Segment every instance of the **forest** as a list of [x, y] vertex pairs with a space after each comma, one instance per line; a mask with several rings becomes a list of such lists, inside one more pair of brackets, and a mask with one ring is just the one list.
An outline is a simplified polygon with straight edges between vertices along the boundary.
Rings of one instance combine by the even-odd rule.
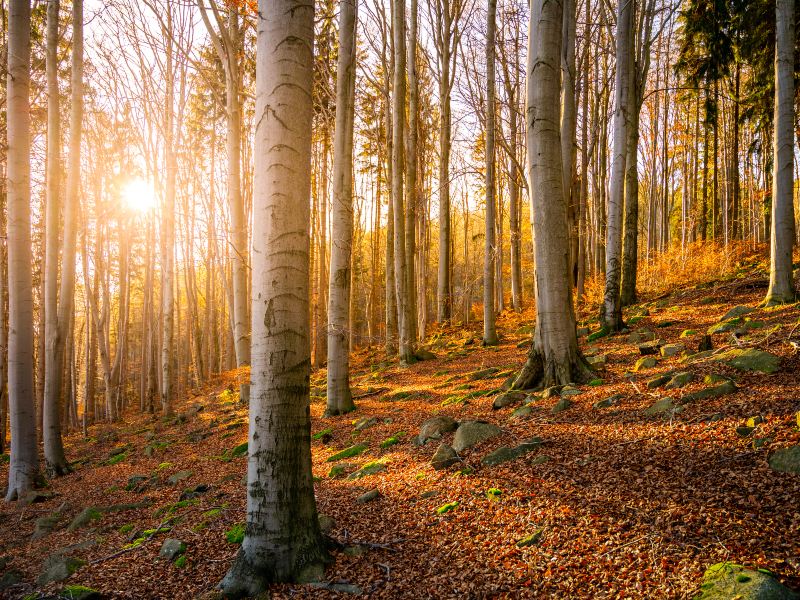
[[791, 0], [0, 0], [0, 461], [0, 598], [35, 600], [291, 598], [667, 598], [709, 600], [800, 600], [800, 313], [797, 208], [800, 158], [798, 6]]

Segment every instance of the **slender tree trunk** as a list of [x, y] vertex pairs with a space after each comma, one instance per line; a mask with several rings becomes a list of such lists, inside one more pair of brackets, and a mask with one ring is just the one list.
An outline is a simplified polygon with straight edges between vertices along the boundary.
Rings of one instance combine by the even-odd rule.
[[406, 130], [407, 143], [405, 164], [406, 174], [405, 237], [406, 267], [406, 292], [408, 300], [408, 336], [413, 345], [417, 339], [417, 324], [416, 255], [416, 213], [418, 201], [418, 166], [419, 90], [417, 72], [418, 0], [410, 0], [408, 37], [407, 44], [408, 110], [408, 122]]
[[483, 280], [483, 320], [483, 345], [496, 345], [498, 341], [495, 325], [495, 306], [494, 302], [495, 274], [495, 262], [497, 258], [497, 250], [495, 242], [495, 230], [496, 226], [495, 209], [496, 202], [495, 195], [496, 182], [495, 177], [495, 105], [496, 101], [495, 86], [495, 66], [496, 22], [497, 0], [488, 0], [486, 48], [487, 90], [486, 119], [485, 117], [486, 141], [485, 186], [486, 190], [485, 207], [485, 234]]
[[793, 76], [795, 48], [795, 17], [794, 2], [790, 0], [777, 0], [776, 4], [775, 99], [774, 111], [775, 119], [772, 217], [770, 234], [770, 284], [765, 301], [766, 305], [772, 305], [793, 302], [797, 296], [794, 287], [792, 264], [792, 254], [794, 238], [794, 204], [793, 200], [794, 174], [793, 168], [794, 148], [793, 128], [794, 124], [794, 81]]
[[339, 44], [336, 89], [336, 118], [334, 143], [332, 237], [329, 289], [327, 367], [327, 415], [338, 415], [354, 410], [349, 380], [349, 347], [352, 334], [349, 323], [350, 313], [353, 229], [353, 153], [357, 10], [356, 0], [340, 0], [339, 25]]
[[561, 139], [563, 189], [567, 203], [568, 223], [570, 234], [570, 276], [577, 285], [578, 233], [577, 225], [579, 200], [574, 193], [573, 184], [576, 166], [576, 141], [577, 119], [575, 91], [575, 71], [576, 5], [574, 0], [563, 0], [563, 24], [561, 56], [562, 90]]
[[252, 399], [250, 405], [247, 518], [245, 535], [240, 552], [219, 587], [229, 596], [258, 595], [272, 582], [308, 581], [321, 577], [327, 557], [316, 513], [311, 465], [309, 399], [310, 356], [309, 287], [309, 238], [308, 234], [310, 190], [314, 5], [294, 0], [260, 0], [257, 21], [256, 108], [254, 199], [253, 273]]
[[22, 497], [32, 489], [39, 472], [37, 449], [34, 378], [32, 268], [30, 205], [31, 199], [30, 176], [30, 106], [29, 102], [31, 9], [29, 0], [11, 0], [9, 4], [7, 99], [7, 157], [8, 197], [7, 201], [8, 221], [7, 226], [9, 302], [9, 372], [8, 379], [11, 426], [11, 455], [6, 501], [12, 501]]
[[441, 39], [440, 44], [440, 111], [439, 141], [440, 147], [439, 178], [439, 251], [437, 297], [437, 321], [442, 322], [449, 321], [452, 316], [451, 277], [450, 176], [451, 126], [451, 91], [450, 87], [451, 51], [449, 36], [451, 28], [449, 9], [449, 1], [442, 2], [443, 9], [439, 26]]
[[627, 133], [625, 186], [624, 201], [624, 215], [623, 250], [621, 285], [621, 302], [623, 306], [630, 306], [636, 302], [636, 287], [638, 260], [639, 194], [638, 165], [639, 124], [640, 116], [640, 99], [639, 83], [634, 53], [631, 53], [629, 64], [631, 82], [629, 88], [630, 121]]

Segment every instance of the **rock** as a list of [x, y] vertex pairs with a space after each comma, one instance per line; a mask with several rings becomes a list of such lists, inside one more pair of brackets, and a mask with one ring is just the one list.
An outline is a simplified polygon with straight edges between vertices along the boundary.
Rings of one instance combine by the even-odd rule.
[[379, 423], [379, 419], [376, 417], [362, 417], [354, 422], [354, 429], [357, 431], [362, 431], [371, 428]]
[[200, 497], [200, 496], [209, 491], [210, 485], [202, 483], [190, 488], [186, 488], [182, 493], [179, 500], [188, 500]]
[[711, 335], [705, 334], [698, 345], [698, 353], [702, 353], [707, 352], [713, 350], [713, 344]]
[[730, 378], [719, 374], [712, 373], [705, 376], [704, 379], [704, 383], [707, 385], [711, 385], [719, 383], [723, 383], [731, 380]]
[[636, 362], [633, 370], [637, 372], [643, 369], [651, 368], [655, 367], [657, 363], [657, 359], [651, 356], [647, 356], [641, 358]]
[[620, 400], [624, 398], [624, 395], [620, 394], [616, 394], [594, 403], [593, 406], [594, 409], [599, 409], [608, 408], [617, 404]]
[[125, 489], [128, 491], [133, 491], [137, 489], [141, 484], [149, 479], [149, 475], [140, 474], [136, 474], [129, 477]]
[[739, 370], [754, 371], [770, 374], [777, 372], [779, 369], [779, 357], [770, 353], [752, 348], [746, 349], [731, 349], [717, 356], [716, 360], [724, 363]]
[[678, 372], [680, 373], [675, 373], [665, 387], [667, 389], [674, 389], [683, 388], [694, 380], [694, 375], [690, 372]]
[[419, 349], [415, 354], [416, 359], [420, 361], [434, 360], [438, 357], [434, 353], [426, 349]]
[[23, 507], [32, 504], [45, 502], [54, 498], [56, 493], [37, 490], [31, 490], [22, 497], [19, 502]]
[[47, 558], [43, 563], [42, 572], [36, 581], [39, 586], [43, 586], [50, 583], [62, 581], [68, 578], [86, 563], [79, 559], [65, 555], [61, 552], [56, 552]]
[[79, 585], [67, 585], [59, 593], [59, 597], [71, 600], [103, 600], [105, 596], [101, 592], [85, 586]]
[[580, 395], [582, 392], [581, 390], [571, 385], [568, 385], [563, 387], [560, 393], [561, 397], [567, 397]]
[[512, 412], [511, 417], [514, 418], [525, 418], [529, 416], [533, 413], [533, 408], [529, 406], [523, 406], [517, 408]]
[[485, 456], [481, 459], [481, 463], [486, 466], [494, 466], [517, 459], [525, 454], [530, 452], [537, 448], [542, 444], [541, 439], [537, 438], [533, 438], [513, 448], [505, 446], [499, 448]]
[[721, 322], [713, 325], [708, 328], [707, 333], [708, 336], [738, 331], [742, 324], [742, 319], [738, 318], [728, 321]]
[[647, 329], [641, 329], [631, 332], [628, 338], [628, 343], [633, 344], [640, 344], [655, 339], [655, 334], [651, 331]]
[[681, 332], [681, 333], [679, 337], [681, 338], [685, 338], [692, 337], [700, 333], [696, 330], [692, 329], [688, 329]]
[[727, 320], [738, 318], [751, 313], [755, 311], [756, 309], [743, 305], [739, 305], [732, 308], [723, 316], [718, 321], [729, 321]]
[[687, 395], [682, 398], [683, 403], [686, 403], [714, 397], [718, 397], [736, 392], [738, 389], [736, 385], [731, 381], [729, 380], [717, 386], [705, 388]]
[[769, 466], [776, 471], [791, 473], [800, 474], [800, 445], [796, 445], [791, 447], [780, 449], [774, 452], [768, 459]]
[[187, 479], [193, 475], [193, 471], [189, 470], [182, 470], [177, 472], [171, 476], [166, 480], [169, 485], [175, 486], [181, 481]]
[[385, 463], [377, 461], [373, 461], [365, 464], [357, 471], [349, 475], [347, 479], [353, 480], [381, 473], [387, 470], [387, 467]]
[[18, 584], [23, 581], [23, 575], [18, 571], [13, 569], [4, 573], [2, 577], [0, 577], [0, 592], [10, 587]]
[[425, 420], [420, 428], [420, 432], [416, 439], [419, 445], [424, 445], [430, 439], [438, 439], [444, 433], [456, 430], [458, 426], [458, 422], [446, 415], [439, 415]]
[[555, 397], [559, 395], [561, 391], [565, 386], [561, 385], [555, 385], [545, 389], [542, 395], [542, 399], [547, 399]]
[[761, 570], [749, 569], [740, 565], [725, 562], [716, 564], [708, 568], [705, 572], [699, 594], [694, 596], [695, 600], [797, 600], [800, 596], [782, 584], [770, 574]]
[[587, 336], [590, 332], [590, 328], [588, 327], [578, 327], [576, 330], [576, 335], [579, 337]]
[[562, 398], [552, 407], [551, 412], [553, 414], [557, 414], [567, 410], [573, 406], [573, 402], [567, 398]]
[[319, 513], [318, 518], [320, 529], [323, 534], [328, 534], [334, 529], [336, 524], [334, 519], [328, 515], [320, 514]]
[[35, 524], [35, 529], [32, 538], [34, 540], [43, 538], [50, 534], [57, 526], [61, 515], [55, 514], [53, 515], [47, 516], [36, 519]]
[[660, 352], [661, 352], [661, 356], [666, 358], [674, 356], [684, 352], [686, 347], [682, 344], [668, 344], [661, 347]]
[[589, 356], [585, 357], [586, 362], [591, 366], [595, 368], [601, 369], [605, 367], [607, 363], [607, 355], [603, 354], [597, 354], [599, 355]]
[[498, 435], [502, 433], [501, 429], [495, 425], [481, 421], [464, 421], [457, 429], [454, 437], [453, 448], [457, 453]]
[[534, 532], [524, 537], [515, 543], [518, 548], [528, 547], [537, 544], [540, 540], [543, 534], [543, 529], [539, 529]]
[[500, 369], [495, 367], [490, 367], [476, 371], [469, 374], [468, 379], [472, 381], [487, 379], [500, 372]]
[[158, 555], [159, 559], [163, 559], [172, 561], [186, 551], [186, 544], [180, 540], [172, 538], [168, 538], [163, 543]]
[[431, 464], [435, 470], [442, 470], [459, 462], [460, 460], [454, 449], [449, 445], [442, 443], [438, 447], [431, 460]]
[[644, 356], [653, 355], [659, 354], [660, 349], [664, 344], [663, 340], [654, 340], [643, 343], [638, 346], [638, 350], [640, 355]]
[[667, 397], [658, 400], [642, 412], [647, 416], [654, 416], [666, 413], [673, 413], [678, 412], [681, 407], [677, 407], [673, 398]]
[[548, 462], [552, 459], [549, 455], [543, 454], [538, 456], [537, 456], [531, 460], [529, 464], [532, 465], [540, 465]]
[[373, 489], [361, 495], [357, 498], [357, 502], [361, 504], [367, 503], [380, 497], [380, 493], [377, 489]]
[[656, 377], [647, 381], [646, 385], [648, 389], [655, 389], [662, 386], [671, 380], [671, 375], [668, 373]]
[[102, 511], [96, 507], [86, 507], [78, 515], [77, 514], [69, 525], [67, 529], [71, 532], [88, 525], [92, 521], [102, 519]]
[[333, 465], [328, 473], [328, 477], [332, 479], [343, 477], [350, 471], [355, 468], [356, 465], [349, 463], [338, 463], [340, 464]]
[[511, 405], [522, 401], [526, 396], [525, 392], [511, 391], [500, 394], [493, 400], [492, 408], [496, 410], [504, 408]]

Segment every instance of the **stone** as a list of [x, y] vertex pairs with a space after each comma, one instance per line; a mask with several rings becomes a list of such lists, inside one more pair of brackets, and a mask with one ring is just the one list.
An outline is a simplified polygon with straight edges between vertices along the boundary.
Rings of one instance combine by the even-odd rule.
[[550, 456], [545, 454], [537, 456], [530, 461], [529, 465], [539, 465], [544, 464], [552, 460]]
[[587, 336], [590, 332], [590, 328], [588, 327], [578, 327], [576, 330], [576, 335], [579, 337]]
[[642, 412], [647, 416], [653, 416], [671, 413], [676, 413], [681, 411], [683, 407], [676, 406], [674, 399], [670, 397], [666, 397], [658, 400]]
[[423, 349], [418, 350], [415, 354], [416, 359], [420, 361], [435, 360], [438, 356], [429, 350], [423, 348]]
[[679, 354], [685, 352], [685, 346], [682, 344], [668, 344], [661, 347], [660, 351], [662, 357], [668, 358]]
[[637, 372], [641, 370], [655, 367], [657, 363], [657, 359], [651, 356], [647, 356], [639, 359], [636, 361], [633, 371]]
[[159, 559], [163, 559], [172, 561], [186, 551], [186, 544], [180, 540], [173, 538], [168, 538], [163, 542], [158, 555]]
[[616, 394], [611, 396], [594, 403], [593, 406], [594, 409], [599, 409], [608, 408], [616, 405], [624, 398], [624, 394]]
[[694, 596], [695, 600], [797, 600], [800, 596], [783, 585], [768, 572], [761, 570], [750, 569], [740, 565], [725, 562], [713, 565], [706, 570], [700, 588], [699, 594]]
[[513, 448], [505, 446], [503, 446], [488, 454], [481, 459], [481, 463], [485, 466], [495, 466], [518, 458], [532, 451], [540, 446], [542, 442], [540, 438], [533, 438]]
[[446, 415], [439, 415], [425, 420], [420, 428], [420, 432], [416, 439], [419, 445], [424, 445], [430, 439], [438, 439], [444, 433], [456, 430], [458, 426], [458, 422]]
[[83, 509], [80, 513], [73, 518], [67, 529], [71, 532], [88, 525], [91, 521], [102, 519], [102, 510], [96, 507], [88, 507]]
[[751, 313], [757, 309], [742, 305], [739, 305], [732, 308], [723, 316], [718, 321], [729, 321], [727, 320], [738, 318]]
[[679, 372], [674, 374], [670, 380], [666, 383], [665, 388], [668, 389], [676, 389], [683, 388], [694, 380], [694, 374], [690, 372]]
[[308, 585], [313, 588], [322, 589], [339, 593], [344, 593], [356, 595], [363, 595], [363, 590], [357, 585], [348, 583], [336, 582], [309, 582]]
[[454, 437], [453, 448], [457, 453], [496, 436], [500, 435], [502, 431], [500, 428], [493, 424], [481, 421], [464, 421], [457, 429]]
[[357, 431], [362, 431], [371, 428], [379, 423], [379, 419], [376, 417], [362, 417], [354, 422], [354, 429]]
[[736, 385], [731, 381], [729, 380], [717, 386], [705, 388], [689, 394], [683, 397], [682, 401], [686, 403], [714, 397], [719, 397], [733, 393], [739, 390]]
[[595, 368], [604, 368], [607, 363], [607, 355], [603, 354], [597, 354], [597, 355], [585, 357], [586, 362], [591, 366]]
[[773, 354], [753, 348], [746, 349], [731, 349], [717, 356], [715, 360], [722, 362], [730, 366], [740, 370], [751, 371], [756, 371], [769, 374], [776, 373], [779, 369], [779, 357]]
[[664, 341], [659, 339], [660, 340], [652, 340], [638, 345], [638, 350], [641, 356], [655, 355], [659, 354], [660, 348], [664, 345]]
[[188, 500], [192, 499], [197, 498], [209, 491], [212, 487], [208, 484], [202, 483], [193, 487], [187, 488], [181, 493], [179, 500]]
[[663, 374], [651, 379], [647, 381], [646, 385], [648, 389], [655, 389], [662, 386], [671, 380], [670, 374]]
[[557, 414], [567, 410], [573, 406], [573, 402], [567, 398], [562, 398], [552, 407], [551, 412], [553, 414]]
[[542, 395], [542, 399], [547, 399], [555, 397], [559, 395], [561, 391], [565, 386], [561, 385], [555, 385], [545, 389]]
[[380, 497], [380, 493], [377, 489], [373, 489], [361, 495], [357, 499], [358, 504], [363, 504], [374, 500]]
[[431, 464], [435, 470], [443, 470], [461, 461], [455, 450], [450, 446], [444, 443], [440, 443], [431, 460]]
[[53, 515], [38, 518], [35, 522], [35, 529], [32, 538], [34, 540], [43, 538], [50, 534], [57, 526], [61, 515], [55, 514]]
[[512, 412], [511, 417], [514, 418], [525, 418], [529, 416], [533, 413], [533, 408], [529, 406], [523, 406], [517, 408]]
[[42, 572], [36, 581], [39, 586], [43, 586], [50, 583], [62, 581], [68, 578], [86, 563], [79, 559], [65, 555], [61, 552], [56, 552], [48, 557], [43, 564]]
[[328, 515], [320, 514], [319, 513], [318, 518], [320, 529], [323, 534], [328, 534], [334, 529], [336, 524], [334, 519]]
[[133, 491], [137, 489], [141, 484], [149, 479], [149, 475], [140, 474], [136, 474], [129, 477], [125, 489], [128, 491]]
[[23, 575], [18, 571], [13, 569], [4, 573], [0, 579], [0, 592], [10, 587], [18, 584], [23, 581]]
[[768, 463], [771, 468], [776, 471], [796, 474], [800, 474], [800, 445], [796, 445], [790, 447], [777, 450], [768, 458]]
[[36, 503], [45, 502], [54, 498], [56, 493], [37, 490], [31, 490], [20, 499], [20, 505], [25, 506]]
[[101, 592], [85, 586], [79, 585], [67, 585], [59, 593], [59, 597], [63, 598], [67, 598], [70, 600], [102, 600], [106, 597]]
[[387, 467], [385, 463], [377, 461], [373, 461], [365, 464], [357, 471], [349, 475], [347, 479], [353, 480], [381, 473], [386, 471]]
[[571, 385], [568, 385], [563, 387], [560, 393], [561, 397], [567, 397], [580, 395], [582, 392], [581, 390]]
[[655, 334], [651, 331], [647, 329], [640, 329], [630, 333], [628, 339], [628, 343], [633, 344], [640, 344], [644, 342], [650, 341], [655, 339]]
[[180, 482], [191, 477], [193, 475], [193, 471], [189, 470], [182, 470], [177, 472], [171, 476], [167, 480], [168, 485], [176, 486]]
[[500, 369], [495, 367], [490, 367], [476, 371], [469, 374], [468, 379], [472, 381], [487, 379], [500, 372]]
[[493, 401], [492, 408], [496, 410], [504, 408], [522, 401], [526, 396], [525, 392], [514, 391], [510, 391], [498, 395]]
[[692, 329], [688, 329], [683, 331], [682, 331], [679, 337], [682, 338], [687, 338], [692, 337], [700, 333], [696, 330]]

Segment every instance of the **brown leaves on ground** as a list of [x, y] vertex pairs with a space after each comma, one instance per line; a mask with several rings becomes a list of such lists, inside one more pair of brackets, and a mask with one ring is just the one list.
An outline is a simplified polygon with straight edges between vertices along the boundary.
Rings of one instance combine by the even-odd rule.
[[[493, 396], [478, 393], [499, 388], [507, 375], [523, 363], [532, 314], [504, 314], [499, 321], [502, 344], [482, 349], [477, 328], [453, 328], [434, 338], [431, 348], [440, 358], [405, 368], [386, 362], [380, 350], [362, 351], [355, 356], [353, 386], [359, 398], [356, 413], [323, 420], [325, 372], [315, 372], [312, 379], [312, 434], [322, 433], [312, 444], [319, 512], [336, 520], [330, 535], [342, 545], [327, 573], [329, 581], [355, 584], [370, 598], [479, 598], [483, 597], [688, 598], [696, 591], [704, 568], [723, 559], [770, 569], [795, 588], [800, 588], [800, 476], [771, 471], [765, 460], [772, 450], [800, 442], [795, 414], [799, 408], [800, 361], [786, 339], [800, 315], [797, 305], [747, 315], [766, 324], [749, 341], [782, 357], [778, 375], [744, 374], [714, 362], [680, 363], [680, 357], [664, 358], [653, 368], [628, 376], [640, 354], [624, 334], [588, 343], [609, 358], [599, 386], [582, 386], [570, 409], [552, 415], [557, 398], [535, 400], [526, 418], [509, 418], [514, 407], [492, 411]], [[64, 582], [85, 584], [116, 598], [192, 598], [213, 587], [222, 578], [239, 546], [226, 541], [226, 533], [244, 520], [246, 458], [232, 456], [232, 449], [247, 440], [246, 410], [233, 402], [228, 375], [180, 406], [186, 420], [177, 424], [129, 413], [125, 424], [92, 426], [87, 440], [76, 434], [68, 438], [68, 456], [78, 462], [75, 473], [51, 482], [55, 498], [25, 507], [0, 505], [0, 555], [29, 582], [36, 581], [42, 560], [55, 549], [80, 544], [72, 553], [89, 563]], [[648, 328], [669, 343], [684, 342], [690, 349], [700, 338], [679, 338], [687, 328], [703, 332], [736, 303], [757, 306], [765, 290], [749, 288], [744, 279], [682, 291], [654, 305], [632, 329]], [[423, 421], [436, 413], [499, 424], [504, 434], [461, 453], [462, 463], [442, 472], [429, 466], [438, 441], [419, 447], [411, 444]], [[736, 377], [739, 392], [687, 404], [682, 412], [663, 418], [645, 417], [641, 411], [662, 396], [680, 398], [703, 387], [703, 376], [712, 373]], [[59, 511], [64, 525], [85, 507], [137, 502], [150, 499], [150, 507], [109, 513], [72, 533], [63, 528], [32, 542], [35, 519]], [[496, 467], [481, 466], [480, 457], [501, 446], [513, 446], [535, 435], [545, 440], [539, 449]], [[696, 380], [682, 390], [648, 390], [645, 381], [668, 370], [692, 370]], [[188, 544], [183, 568], [156, 558], [164, 538], [176, 537]], [[336, 597], [342, 594], [295, 584], [273, 588], [273, 597]], [[134, 532], [155, 528], [172, 516], [171, 529], [120, 555]], [[385, 462], [386, 471], [354, 480], [345, 476], [371, 461]], [[335, 453], [358, 443], [368, 446], [363, 453], [334, 463], [326, 460]], [[757, 414], [765, 420], [750, 437], [741, 437], [735, 429]], [[178, 505], [183, 489], [206, 483], [210, 489]], [[156, 477], [132, 492], [124, 488], [134, 473]], [[490, 366], [500, 369], [492, 378], [471, 380], [468, 374]], [[618, 393], [622, 398], [612, 407], [594, 410], [593, 403]], [[124, 460], [108, 465], [111, 451], [127, 443]], [[183, 469], [193, 473], [173, 487], [165, 480]], [[715, 336], [715, 346], [741, 344], [727, 334]], [[361, 504], [356, 498], [375, 488], [381, 495]], [[328, 477], [333, 464], [346, 464], [341, 478]], [[353, 424], [364, 417], [376, 419], [360, 432]], [[16, 586], [13, 593], [29, 593], [35, 586]], [[517, 542], [536, 532], [528, 546]], [[195, 402], [205, 409], [191, 415]]]

